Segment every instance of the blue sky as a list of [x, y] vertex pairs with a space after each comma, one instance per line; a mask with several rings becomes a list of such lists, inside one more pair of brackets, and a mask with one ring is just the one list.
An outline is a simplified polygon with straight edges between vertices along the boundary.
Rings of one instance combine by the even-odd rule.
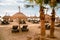
[[[4, 16], [6, 13], [7, 11], [7, 15], [12, 15], [16, 13], [17, 11], [18, 13], [18, 6], [20, 6], [20, 11], [27, 16], [32, 16], [36, 15], [39, 16], [39, 6], [37, 5], [35, 5], [33, 9], [32, 7], [26, 8], [23, 6], [26, 4], [30, 4], [30, 3], [25, 1], [26, 0], [0, 0], [0, 16]], [[60, 8], [58, 9], [56, 9], [56, 15], [59, 16], [60, 16]], [[51, 7], [50, 9], [49, 5], [45, 6], [49, 8], [49, 9], [47, 13], [47, 14], [51, 15]], [[60, 7], [60, 4], [58, 4], [58, 7]], [[31, 3], [31, 4], [32, 4], [33, 3]]]

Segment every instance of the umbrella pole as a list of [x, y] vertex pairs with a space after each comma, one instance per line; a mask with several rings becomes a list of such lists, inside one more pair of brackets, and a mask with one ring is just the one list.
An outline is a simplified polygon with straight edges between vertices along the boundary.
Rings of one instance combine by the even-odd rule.
[[21, 30], [20, 25], [20, 19], [18, 19], [18, 21], [19, 31]]
[[20, 25], [19, 23], [19, 30], [21, 30]]

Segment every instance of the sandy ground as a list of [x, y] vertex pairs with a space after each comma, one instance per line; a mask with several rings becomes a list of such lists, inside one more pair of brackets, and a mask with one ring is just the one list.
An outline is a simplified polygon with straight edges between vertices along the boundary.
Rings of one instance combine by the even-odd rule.
[[[41, 24], [34, 24], [27, 22], [27, 23], [29, 30], [28, 32], [24, 32], [20, 31], [19, 33], [13, 33], [12, 34], [11, 29], [13, 25], [18, 25], [18, 23], [14, 22], [12, 22], [8, 25], [0, 25], [0, 40], [27, 40], [28, 35], [30, 37], [32, 37], [32, 40], [34, 40], [34, 38], [35, 36], [33, 35], [40, 34], [40, 30], [39, 25]], [[56, 38], [55, 39], [49, 38], [46, 37], [47, 40], [60, 40], [60, 28], [59, 27], [55, 27], [55, 36]], [[49, 35], [49, 31], [51, 30], [46, 30], [46, 36]], [[22, 23], [21, 25], [23, 25]]]

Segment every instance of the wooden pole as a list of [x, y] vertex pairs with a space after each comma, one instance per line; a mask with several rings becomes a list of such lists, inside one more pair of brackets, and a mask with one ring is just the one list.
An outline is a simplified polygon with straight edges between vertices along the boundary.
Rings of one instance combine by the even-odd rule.
[[40, 7], [40, 13], [41, 25], [41, 36], [40, 40], [45, 40], [45, 15], [43, 9], [44, 9], [41, 5]]
[[21, 30], [20, 23], [20, 19], [18, 19], [19, 29], [20, 30]]
[[18, 6], [19, 10], [20, 13], [20, 6]]
[[53, 38], [54, 38], [54, 32], [55, 20], [55, 11], [53, 7], [52, 13], [50, 14], [52, 14], [51, 18], [51, 22], [50, 33], [50, 37]]

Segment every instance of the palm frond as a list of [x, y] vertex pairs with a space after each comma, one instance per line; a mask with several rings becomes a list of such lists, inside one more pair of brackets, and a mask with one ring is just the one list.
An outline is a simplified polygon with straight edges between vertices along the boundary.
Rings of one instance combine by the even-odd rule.
[[54, 1], [50, 1], [50, 3], [49, 3], [51, 7], [56, 7], [57, 5], [57, 1], [55, 0]]
[[25, 8], [29, 8], [30, 7], [34, 8], [34, 5], [25, 5]]
[[48, 4], [49, 2], [49, 0], [44, 0], [44, 4]]
[[33, 0], [38, 4], [42, 4], [43, 0]]

